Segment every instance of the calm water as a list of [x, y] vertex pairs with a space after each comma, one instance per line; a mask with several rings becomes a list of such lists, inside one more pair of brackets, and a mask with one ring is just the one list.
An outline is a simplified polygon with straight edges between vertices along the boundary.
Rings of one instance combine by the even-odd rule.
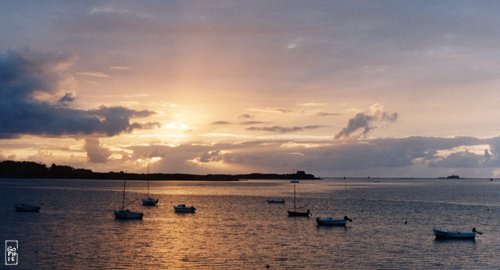
[[[365, 179], [341, 180], [303, 181], [297, 186], [297, 204], [309, 206], [314, 217], [321, 215], [348, 216], [355, 220], [345, 228], [317, 228], [314, 218], [288, 218], [286, 210], [292, 206], [293, 185], [286, 181], [196, 182], [151, 182], [151, 193], [160, 199], [158, 207], [146, 208], [136, 202], [129, 207], [144, 212], [144, 221], [115, 221], [111, 211], [121, 203], [122, 181], [66, 180], [16, 180], [0, 179], [0, 240], [19, 239], [19, 265], [7, 269], [264, 269], [269, 264], [271, 269], [348, 269], [499, 269], [500, 262], [500, 181], [478, 180], [408, 180], [382, 179], [378, 182], [369, 182]], [[432, 232], [433, 228], [470, 230], [473, 226], [485, 234], [476, 236], [476, 241], [435, 241]], [[131, 200], [145, 196], [146, 182], [127, 181], [127, 199]], [[41, 213], [16, 213], [13, 208], [16, 202], [41, 204]], [[197, 214], [174, 214], [172, 206], [178, 203], [194, 204], [198, 209]], [[268, 198], [286, 198], [286, 205], [269, 205], [264, 202]]]

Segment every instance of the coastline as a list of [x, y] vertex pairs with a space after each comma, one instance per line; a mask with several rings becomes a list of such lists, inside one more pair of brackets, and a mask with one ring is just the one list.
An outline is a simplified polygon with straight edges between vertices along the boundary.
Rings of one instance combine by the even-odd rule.
[[180, 173], [128, 173], [123, 171], [117, 172], [94, 172], [88, 169], [76, 169], [69, 166], [51, 164], [50, 168], [43, 164], [26, 161], [0, 161], [0, 178], [58, 179], [79, 179], [83, 180], [87, 179], [92, 180], [141, 180], [145, 181], [186, 180], [217, 181], [236, 181], [250, 179], [269, 179], [284, 180], [288, 179], [305, 180], [320, 180], [317, 177], [304, 171], [300, 171], [290, 174], [266, 173], [232, 174], [208, 174], [204, 175]]

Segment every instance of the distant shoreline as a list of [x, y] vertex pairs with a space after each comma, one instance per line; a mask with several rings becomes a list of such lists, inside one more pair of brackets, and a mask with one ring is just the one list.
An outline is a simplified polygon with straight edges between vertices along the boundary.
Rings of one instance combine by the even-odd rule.
[[261, 173], [239, 174], [234, 175], [230, 174], [209, 174], [205, 175], [176, 173], [153, 173], [149, 174], [129, 173], [123, 171], [102, 173], [103, 172], [94, 172], [88, 169], [76, 169], [70, 166], [58, 165], [52, 164], [49, 168], [44, 164], [27, 161], [8, 161], [0, 161], [0, 178], [14, 178], [47, 179], [68, 179], [91, 180], [147, 180], [154, 181], [177, 180], [191, 180], [214, 181], [235, 181], [251, 179], [268, 179], [285, 180], [289, 179], [306, 180], [316, 180], [320, 179], [311, 174], [301, 171], [291, 174]]

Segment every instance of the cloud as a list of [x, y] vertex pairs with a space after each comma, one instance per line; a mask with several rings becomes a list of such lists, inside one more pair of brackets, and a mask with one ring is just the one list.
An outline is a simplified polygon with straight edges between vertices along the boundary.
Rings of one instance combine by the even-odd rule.
[[279, 107], [267, 107], [265, 108], [253, 108], [250, 110], [257, 112], [263, 113], [280, 114], [287, 114], [296, 112], [295, 110], [287, 108]]
[[[124, 147], [130, 154], [126, 160], [142, 159], [146, 156], [161, 157], [161, 161], [154, 165], [162, 172], [209, 173], [272, 172], [285, 173], [301, 169], [323, 176], [358, 176], [375, 175], [395, 177], [434, 177], [449, 175], [450, 170], [468, 169], [467, 173], [459, 173], [464, 176], [491, 177], [493, 171], [498, 168], [500, 161], [500, 150], [492, 150], [488, 152], [489, 161], [481, 155], [473, 156], [465, 158], [473, 161], [450, 162], [457, 157], [466, 155], [461, 154], [451, 155], [446, 165], [443, 161], [443, 152], [470, 146], [488, 145], [493, 149], [492, 144], [500, 144], [500, 137], [485, 139], [470, 137], [443, 138], [435, 137], [408, 137], [402, 138], [368, 139], [352, 141], [333, 142], [329, 140], [319, 141], [301, 141], [297, 144], [292, 141], [272, 140], [231, 143], [201, 144], [188, 143], [175, 146], [156, 144]], [[210, 166], [210, 162], [217, 162], [220, 166], [215, 167]], [[305, 144], [314, 144], [314, 147], [304, 147]], [[482, 161], [476, 163], [472, 162], [477, 158]], [[112, 158], [108, 163], [115, 162]], [[118, 164], [118, 168], [124, 165]]]
[[269, 122], [259, 121], [243, 121], [239, 123], [242, 125], [251, 125], [262, 124], [267, 123]]
[[435, 168], [494, 168], [500, 166], [500, 149], [498, 145], [500, 137], [482, 140], [486, 145], [482, 144], [478, 144], [478, 148], [487, 147], [483, 151], [483, 155], [476, 152], [472, 152], [467, 150], [463, 151], [453, 152], [443, 156], [438, 156], [433, 160], [429, 161], [429, 166]]
[[24, 135], [59, 136], [77, 136], [94, 134], [99, 135], [112, 136], [137, 129], [157, 127], [158, 123], [141, 123], [131, 122], [131, 118], [143, 118], [154, 114], [154, 112], [145, 110], [141, 111], [134, 110], [123, 107], [110, 107], [102, 106], [96, 109], [87, 110], [70, 108], [69, 104], [76, 98], [65, 90], [65, 81], [69, 76], [69, 68], [74, 62], [74, 56], [63, 54], [39, 54], [26, 51], [21, 52], [9, 51], [0, 56], [0, 127], [0, 138], [14, 138]]
[[89, 14], [93, 15], [104, 14], [117, 14], [124, 15], [129, 14], [129, 11], [126, 9], [122, 9], [124, 8], [119, 9], [111, 7], [95, 7], [90, 10]]
[[97, 72], [88, 71], [84, 72], [77, 72], [76, 75], [91, 77], [96, 78], [109, 78], [111, 77], [107, 74], [102, 72]]
[[252, 127], [246, 128], [246, 130], [255, 131], [265, 131], [279, 133], [286, 133], [300, 131], [316, 129], [324, 127], [325, 126], [319, 125], [309, 125], [307, 126], [302, 126], [284, 127], [280, 126], [264, 127]]
[[99, 139], [95, 138], [86, 138], [84, 148], [87, 153], [88, 160], [93, 163], [106, 163], [111, 154], [111, 151], [100, 144]]
[[[255, 118], [255, 116], [250, 114], [245, 113], [237, 115], [238, 122], [234, 122], [235, 123], [234, 124], [245, 125], [249, 125], [262, 124], [267, 122], [260, 121], [250, 120]], [[232, 125], [233, 123], [233, 122], [231, 122], [223, 120], [219, 120], [211, 123], [213, 125]]]
[[[443, 174], [442, 168], [483, 168], [486, 172], [490, 169], [484, 167], [481, 163], [450, 163], [445, 167], [444, 164], [437, 165], [441, 157], [437, 155], [438, 151], [447, 150], [462, 146], [471, 146], [486, 143], [483, 139], [468, 137], [446, 138], [420, 137], [408, 137], [398, 139], [392, 138], [384, 139], [351, 141], [335, 144], [328, 142], [313, 142], [318, 146], [311, 148], [305, 148], [298, 145], [295, 149], [291, 147], [283, 147], [283, 142], [256, 142], [251, 146], [252, 151], [228, 151], [224, 156], [224, 162], [265, 170], [286, 172], [290, 167], [303, 169], [308, 171], [326, 173], [331, 176], [347, 174], [348, 175], [358, 175], [362, 173], [376, 174], [387, 176], [401, 176], [400, 173], [407, 173], [418, 166], [425, 170], [418, 170], [420, 174], [410, 175], [415, 177], [432, 176], [432, 172], [436, 176]], [[454, 159], [453, 154], [449, 159]], [[297, 151], [301, 154], [296, 156]]]
[[468, 151], [464, 151], [460, 152], [452, 153], [445, 157], [435, 160], [431, 161], [429, 164], [430, 167], [451, 168], [475, 168], [483, 166], [485, 158], [476, 154], [472, 153]]
[[[198, 164], [207, 164], [207, 163], [220, 161], [222, 156], [222, 150], [242, 147], [242, 145], [219, 144], [211, 145], [188, 143], [175, 146], [171, 146], [160, 144], [142, 145], [130, 146], [126, 148], [133, 153], [126, 158], [129, 160], [143, 159], [145, 157], [159, 157], [162, 159], [152, 166], [158, 166], [159, 170], [163, 172], [182, 173], [214, 173], [213, 168], [208, 169]], [[220, 173], [228, 173], [228, 170], [221, 170]]]
[[66, 93], [65, 95], [58, 100], [58, 104], [64, 106], [68, 105], [68, 104], [73, 102], [76, 98], [74, 93]]
[[342, 129], [339, 133], [335, 135], [335, 139], [343, 138], [347, 138], [357, 131], [361, 130], [361, 136], [365, 136], [372, 130], [376, 128], [373, 124], [382, 123], [391, 123], [397, 121], [398, 117], [398, 113], [389, 113], [385, 111], [382, 105], [378, 104], [374, 104], [370, 107], [371, 113], [369, 114], [362, 112], [358, 113], [352, 118], [348, 122], [347, 126]]
[[230, 125], [231, 123], [227, 121], [216, 121], [211, 123], [213, 124], [211, 125]]
[[338, 113], [333, 113], [323, 112], [319, 112], [315, 115], [320, 116], [336, 116], [341, 114]]
[[253, 120], [251, 120], [255, 118], [255, 116], [250, 114], [244, 113], [245, 114], [240, 114], [237, 116], [240, 125], [252, 125], [268, 123], [270, 122], [259, 121]]
[[212, 150], [210, 151], [205, 152], [196, 160], [199, 162], [205, 163], [212, 162], [217, 162], [223, 160], [222, 153], [220, 150]]
[[130, 123], [130, 118], [142, 118], [147, 117], [153, 114], [153, 112], [145, 110], [140, 111], [128, 109], [123, 107], [107, 107], [103, 106], [99, 108], [100, 109], [85, 111], [89, 114], [99, 117], [99, 125], [95, 132], [101, 134], [103, 133], [109, 136], [119, 135], [122, 132], [130, 132], [135, 129], [148, 129], [152, 128], [159, 127], [160, 123]]
[[306, 103], [302, 103], [298, 104], [299, 106], [308, 107], [318, 107], [326, 105], [324, 103], [308, 102]]
[[241, 120], [245, 120], [252, 119], [255, 117], [252, 115], [248, 114], [244, 113], [246, 114], [242, 114], [238, 115], [238, 119]]
[[131, 70], [131, 67], [127, 66], [110, 66], [110, 69], [115, 70], [122, 71], [126, 71]]

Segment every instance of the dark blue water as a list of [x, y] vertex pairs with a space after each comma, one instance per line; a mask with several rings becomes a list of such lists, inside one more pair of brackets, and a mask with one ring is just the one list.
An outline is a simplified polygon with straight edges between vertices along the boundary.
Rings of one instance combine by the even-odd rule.
[[[317, 228], [313, 218], [288, 218], [286, 210], [292, 207], [293, 185], [286, 181], [194, 182], [151, 182], [151, 193], [161, 199], [158, 207], [146, 208], [137, 201], [129, 207], [144, 212], [144, 221], [115, 221], [111, 211], [121, 203], [122, 181], [66, 180], [16, 180], [0, 179], [0, 240], [19, 240], [19, 266], [6, 269], [265, 269], [266, 264], [275, 269], [499, 269], [500, 260], [500, 182], [485, 180], [412, 180], [380, 179], [373, 183], [364, 179], [304, 181], [297, 185], [297, 204], [311, 209], [313, 216], [332, 215], [339, 218], [347, 215], [355, 221], [346, 228]], [[473, 227], [483, 232], [475, 241], [434, 241], [433, 228], [468, 230]], [[146, 182], [127, 181], [127, 201], [145, 196]], [[41, 213], [16, 213], [13, 206], [18, 202], [41, 204]], [[178, 203], [194, 204], [198, 209], [196, 214], [174, 214], [172, 206]], [[286, 205], [269, 205], [264, 202], [269, 198], [286, 198]]]

